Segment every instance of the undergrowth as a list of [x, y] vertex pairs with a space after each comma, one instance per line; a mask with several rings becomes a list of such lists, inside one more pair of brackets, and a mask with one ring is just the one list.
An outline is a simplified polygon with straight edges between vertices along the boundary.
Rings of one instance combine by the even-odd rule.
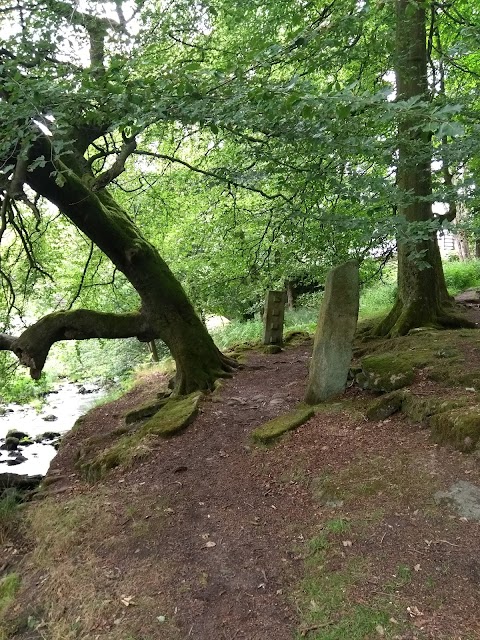
[[10, 539], [12, 535], [18, 527], [19, 519], [19, 494], [14, 488], [4, 491], [2, 496], [0, 499], [0, 544], [4, 544]]

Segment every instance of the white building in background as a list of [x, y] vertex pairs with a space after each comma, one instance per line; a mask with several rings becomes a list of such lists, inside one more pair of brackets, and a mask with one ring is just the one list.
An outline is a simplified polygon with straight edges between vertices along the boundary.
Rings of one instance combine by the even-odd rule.
[[457, 250], [455, 244], [455, 239], [452, 231], [445, 230], [438, 233], [438, 242], [441, 255], [443, 259], [447, 259], [449, 257], [453, 254], [457, 254]]

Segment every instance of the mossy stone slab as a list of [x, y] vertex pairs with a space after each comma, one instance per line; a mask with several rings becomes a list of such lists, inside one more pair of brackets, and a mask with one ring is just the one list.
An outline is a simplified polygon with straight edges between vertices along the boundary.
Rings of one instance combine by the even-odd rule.
[[402, 404], [406, 396], [406, 391], [402, 390], [397, 390], [387, 394], [386, 394], [375, 400], [366, 410], [366, 416], [368, 420], [375, 421], [385, 420], [387, 418], [402, 409]]
[[151, 418], [142, 426], [138, 433], [140, 437], [150, 434], [162, 437], [168, 437], [175, 434], [190, 424], [198, 413], [198, 407], [200, 400], [204, 394], [201, 392], [196, 392], [182, 397], [169, 399], [167, 403]]
[[251, 435], [252, 439], [256, 442], [265, 444], [277, 438], [286, 432], [294, 429], [304, 423], [315, 414], [315, 409], [311, 406], [301, 404], [292, 411], [269, 421], [254, 430]]
[[168, 400], [168, 398], [163, 398], [157, 400], [153, 402], [146, 403], [129, 411], [125, 416], [125, 423], [128, 424], [150, 417], [157, 413], [166, 403]]

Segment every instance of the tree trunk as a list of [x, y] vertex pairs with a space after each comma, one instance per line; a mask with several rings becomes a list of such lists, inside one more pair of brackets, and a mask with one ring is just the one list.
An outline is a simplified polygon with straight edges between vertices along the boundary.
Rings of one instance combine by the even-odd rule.
[[[198, 389], [211, 389], [216, 379], [229, 374], [236, 363], [221, 354], [188, 299], [182, 287], [153, 246], [146, 240], [126, 213], [105, 190], [94, 192], [92, 176], [79, 170], [82, 160], [67, 155], [68, 167], [63, 161], [51, 160], [27, 175], [28, 185], [51, 202], [106, 254], [117, 268], [122, 271], [140, 296], [141, 306], [139, 314], [125, 314], [119, 317], [120, 328], [114, 331], [116, 314], [98, 314], [81, 310], [48, 315], [20, 336], [13, 349], [25, 364], [35, 371], [38, 377], [51, 344], [60, 339], [96, 337], [99, 332], [94, 328], [102, 322], [101, 337], [123, 337], [119, 333], [136, 336], [144, 342], [158, 337], [166, 343], [176, 363], [175, 394], [189, 393]], [[40, 324], [48, 335], [41, 356], [32, 359], [33, 341], [24, 336]], [[73, 314], [81, 312], [90, 314], [89, 320], [79, 327]], [[35, 149], [35, 158], [42, 154], [47, 158], [52, 158], [51, 149]], [[57, 171], [65, 183], [61, 187], [51, 173]], [[107, 316], [112, 328], [112, 336], [108, 335]], [[15, 348], [20, 341], [22, 349], [20, 356]], [[38, 330], [35, 337], [41, 341]]]
[[[467, 235], [464, 229], [460, 228], [455, 231], [454, 238], [455, 245], [460, 261], [466, 261], [470, 259], [471, 255], [469, 243]], [[467, 212], [463, 202], [457, 205], [456, 223], [461, 225], [467, 219]]]
[[286, 293], [287, 299], [287, 308], [292, 311], [295, 309], [295, 298], [296, 298], [293, 284], [291, 280], [285, 280], [284, 286], [285, 286]]
[[[376, 334], [393, 336], [406, 334], [412, 328], [426, 325], [447, 326], [471, 326], [468, 322], [450, 313], [447, 309], [449, 301], [436, 234], [433, 230], [428, 238], [420, 241], [403, 240], [398, 242], [398, 293], [393, 309], [377, 328]], [[429, 134], [422, 131], [422, 123], [417, 110], [413, 109], [414, 115], [402, 116], [398, 126], [398, 152], [397, 183], [401, 199], [398, 210], [408, 223], [428, 222], [433, 219], [431, 203], [431, 142]], [[427, 101], [428, 94], [425, 19], [425, 3], [418, 0], [397, 0], [396, 67], [396, 78], [398, 99], [404, 101], [418, 96]]]

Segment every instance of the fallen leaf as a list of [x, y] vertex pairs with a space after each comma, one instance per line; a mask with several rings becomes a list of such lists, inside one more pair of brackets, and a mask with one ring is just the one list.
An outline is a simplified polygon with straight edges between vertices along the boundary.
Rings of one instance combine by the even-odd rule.
[[206, 541], [205, 547], [207, 548], [211, 548], [216, 546], [216, 543], [213, 541], [208, 541], [207, 543]]
[[424, 615], [416, 606], [412, 606], [411, 608], [410, 606], [406, 608], [408, 612], [411, 617], [419, 617]]
[[123, 605], [127, 607], [135, 604], [133, 601], [133, 596], [128, 596], [122, 595], [121, 597], [121, 601]]
[[352, 541], [348, 540], [346, 540], [342, 542], [343, 546], [346, 547], [352, 547], [353, 544]]
[[379, 624], [376, 627], [376, 631], [378, 635], [383, 637], [385, 634], [385, 630], [383, 626]]

